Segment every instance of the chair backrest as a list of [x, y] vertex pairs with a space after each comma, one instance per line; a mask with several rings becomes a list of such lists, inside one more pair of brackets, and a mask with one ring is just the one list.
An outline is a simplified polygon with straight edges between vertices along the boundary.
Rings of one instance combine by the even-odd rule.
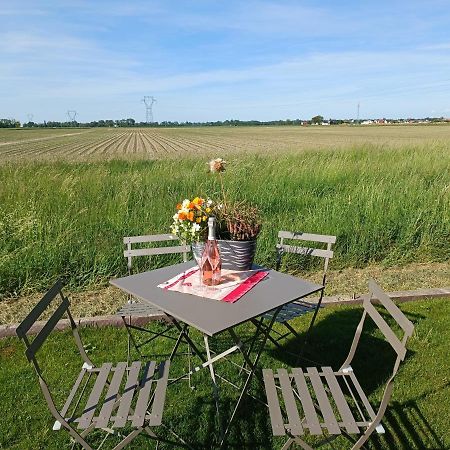
[[188, 255], [191, 249], [189, 245], [183, 245], [159, 247], [132, 248], [132, 244], [140, 244], [173, 241], [179, 241], [178, 237], [172, 234], [160, 234], [156, 235], [149, 235], [141, 236], [123, 237], [123, 243], [127, 246], [124, 251], [124, 255], [127, 259], [127, 264], [128, 270], [131, 274], [132, 268], [132, 261], [133, 257], [142, 256], [150, 256], [168, 254], [183, 254], [183, 260], [185, 263], [188, 259]]
[[[408, 338], [412, 335], [414, 328], [413, 324], [395, 304], [391, 298], [385, 293], [373, 279], [369, 279], [369, 294], [364, 296], [363, 303], [364, 311], [355, 333], [354, 339], [348, 356], [342, 367], [350, 365], [357, 348], [362, 332], [365, 321], [368, 315], [381, 331], [387, 341], [392, 347], [396, 353], [398, 362], [402, 361], [405, 357], [406, 353], [406, 343]], [[386, 321], [374, 306], [373, 301], [377, 299], [380, 304], [402, 330], [403, 334], [402, 339], [398, 338]]]
[[[383, 334], [386, 339], [395, 351], [400, 359], [400, 360], [404, 360], [406, 353], [406, 342], [412, 335], [415, 326], [412, 323], [397, 306], [393, 301], [378, 285], [372, 278], [369, 282], [369, 295], [364, 298], [364, 302], [363, 304], [365, 313], [371, 317]], [[372, 302], [376, 298], [384, 308], [395, 321], [399, 327], [403, 330], [403, 338], [400, 340], [388, 324], [374, 306]]]
[[[277, 264], [276, 269], [278, 270], [281, 265], [281, 261], [283, 254], [288, 253], [299, 254], [314, 257], [319, 257], [324, 259], [323, 280], [323, 284], [325, 284], [326, 273], [327, 273], [329, 261], [333, 256], [332, 246], [336, 241], [336, 236], [297, 232], [283, 231], [279, 231], [278, 236], [279, 241], [276, 246], [277, 254]], [[324, 249], [318, 248], [314, 246], [302, 246], [287, 244], [285, 242], [286, 238], [288, 240], [313, 242], [326, 244], [328, 248]]]
[[[73, 389], [68, 399], [61, 412], [56, 406], [48, 385], [45, 379], [41, 369], [37, 362], [36, 355], [50, 334], [55, 328], [62, 317], [66, 313], [69, 319], [76, 345], [84, 362], [83, 369], [92, 369], [94, 366], [88, 357], [85, 351], [78, 332], [76, 324], [70, 312], [70, 303], [68, 299], [62, 292], [63, 284], [59, 279], [49, 290], [16, 329], [16, 333], [20, 339], [24, 341], [26, 348], [25, 354], [28, 360], [33, 364], [39, 379], [39, 384], [50, 411], [57, 421], [52, 429], [58, 430], [63, 423], [67, 429], [69, 427], [63, 416], [69, 406], [71, 397]], [[56, 309], [32, 341], [28, 334], [30, 330], [47, 308], [51, 306], [53, 302], [59, 300], [60, 302]]]
[[[84, 362], [91, 366], [94, 366], [86, 354], [79, 335], [76, 324], [70, 311], [70, 303], [68, 299], [62, 292], [63, 284], [59, 279], [49, 290], [20, 324], [16, 329], [16, 333], [19, 338], [24, 341], [26, 348], [25, 354], [27, 358], [34, 366], [39, 376], [42, 378], [42, 373], [37, 361], [36, 355], [43, 344], [65, 314], [68, 316], [77, 347]], [[47, 308], [49, 308], [55, 301], [59, 301], [59, 304], [44, 325], [31, 341], [28, 334], [30, 330]]]
[[[392, 383], [400, 364], [404, 359], [406, 355], [406, 344], [408, 339], [412, 336], [414, 329], [414, 325], [395, 304], [391, 298], [387, 295], [373, 279], [369, 279], [369, 294], [364, 297], [363, 304], [364, 310], [360, 321], [357, 327], [350, 351], [340, 370], [346, 370], [350, 367], [358, 345], [367, 316], [369, 316], [377, 326], [397, 355], [392, 374], [387, 383], [377, 415], [373, 423], [379, 423], [384, 413], [392, 392]], [[391, 318], [403, 332], [403, 337], [400, 339], [375, 307], [373, 303], [376, 299]]]

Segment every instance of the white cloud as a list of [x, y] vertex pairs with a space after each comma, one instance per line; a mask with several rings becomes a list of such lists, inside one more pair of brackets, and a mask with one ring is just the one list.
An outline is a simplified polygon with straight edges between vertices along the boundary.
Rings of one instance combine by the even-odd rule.
[[10, 53], [34, 52], [38, 51], [45, 55], [45, 52], [50, 52], [56, 50], [63, 50], [64, 52], [81, 51], [86, 51], [92, 49], [93, 44], [85, 40], [68, 36], [57, 36], [43, 33], [11, 32], [0, 33], [0, 40], [2, 43], [2, 52]]
[[[50, 96], [79, 96], [127, 94], [151, 91], [155, 93], [176, 92], [185, 89], [203, 88], [238, 89], [240, 85], [269, 86], [276, 92], [289, 97], [288, 93], [294, 90], [298, 92], [317, 90], [315, 95], [324, 95], [332, 98], [337, 96], [343, 98], [350, 95], [371, 95], [382, 94], [399, 95], [410, 90], [446, 89], [450, 84], [450, 80], [442, 79], [433, 81], [429, 79], [433, 73], [450, 73], [450, 59], [419, 52], [339, 52], [337, 53], [317, 53], [272, 64], [233, 69], [210, 70], [160, 75], [151, 71], [141, 75], [140, 70], [133, 70], [126, 61], [116, 60], [114, 74], [107, 65], [91, 72], [87, 68], [87, 73], [82, 77], [78, 71], [75, 77], [70, 77], [70, 71], [63, 84], [55, 85], [51, 77], [43, 84], [46, 88], [41, 95]], [[410, 67], [410, 72], [405, 76], [404, 67]], [[109, 55], [110, 60], [114, 60], [114, 55]]]
[[450, 42], [445, 42], [443, 43], [437, 43], [423, 46], [419, 47], [424, 50], [450, 50]]
[[34, 7], [22, 7], [20, 8], [8, 6], [4, 7], [3, 5], [0, 5], [0, 16], [43, 16], [48, 13], [43, 9], [39, 9]]

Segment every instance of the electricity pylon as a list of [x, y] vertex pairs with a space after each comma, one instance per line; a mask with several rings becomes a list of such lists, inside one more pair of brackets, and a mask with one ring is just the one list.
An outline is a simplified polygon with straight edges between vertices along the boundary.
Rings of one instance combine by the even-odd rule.
[[156, 103], [156, 99], [152, 96], [144, 96], [142, 100], [142, 101], [145, 105], [146, 109], [146, 123], [153, 123], [153, 113], [152, 108], [154, 103]]

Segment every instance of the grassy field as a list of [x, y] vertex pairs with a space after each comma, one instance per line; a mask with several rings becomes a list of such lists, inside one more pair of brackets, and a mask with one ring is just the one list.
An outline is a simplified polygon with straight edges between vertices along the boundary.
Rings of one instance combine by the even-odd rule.
[[241, 154], [275, 155], [282, 153], [297, 153], [305, 150], [324, 149], [345, 149], [370, 145], [385, 148], [396, 148], [410, 146], [450, 145], [450, 125], [394, 126], [366, 126], [256, 127], [228, 127], [123, 129], [125, 128], [73, 129], [52, 130], [0, 129], [0, 163], [7, 161], [37, 160], [92, 161], [115, 159], [161, 159], [187, 157], [194, 155], [213, 156], [220, 154]]
[[[366, 446], [371, 449], [450, 449], [450, 435], [448, 431], [448, 418], [450, 414], [450, 385], [448, 359], [450, 348], [450, 330], [448, 323], [450, 304], [447, 300], [432, 300], [400, 305], [402, 309], [415, 326], [415, 332], [408, 344], [408, 354], [395, 380], [393, 396], [382, 424], [386, 430], [386, 435], [371, 437]], [[43, 448], [50, 449], [69, 448], [69, 438], [65, 432], [51, 432], [53, 421], [47, 409], [34, 372], [24, 355], [24, 349], [17, 339], [0, 340], [0, 394], [2, 409], [0, 448], [20, 450]], [[215, 425], [213, 396], [208, 372], [204, 370], [194, 375], [195, 390], [190, 390], [186, 382], [169, 386], [163, 421], [174, 429], [196, 449], [209, 449], [217, 429]], [[361, 307], [326, 308], [319, 315], [306, 356], [315, 360], [321, 365], [329, 365], [337, 370], [347, 355], [354, 332], [361, 314]], [[353, 366], [365, 392], [374, 406], [378, 405], [382, 390], [392, 368], [393, 353], [369, 321], [366, 334], [361, 341], [361, 353], [357, 352]], [[49, 339], [39, 353], [45, 375], [55, 393], [57, 404], [63, 404], [71, 384], [75, 379], [81, 365], [71, 339], [70, 332], [56, 332]], [[280, 449], [283, 440], [273, 438], [267, 408], [247, 398], [229, 435], [228, 449]], [[126, 352], [126, 335], [124, 329], [81, 329], [82, 338], [93, 363], [122, 361]], [[285, 351], [280, 351], [269, 345], [261, 357], [261, 366], [269, 368], [290, 367], [294, 363]], [[238, 394], [225, 383], [220, 383], [223, 416], [228, 418]], [[234, 380], [237, 375], [229, 363], [221, 362], [215, 366], [217, 372]], [[187, 366], [186, 360], [178, 359], [171, 367], [171, 374], [180, 374]], [[294, 325], [301, 333], [306, 330], [309, 317], [294, 320]], [[333, 449], [349, 448], [349, 444], [343, 437], [333, 442]], [[148, 448], [148, 441], [140, 437], [130, 448]], [[162, 340], [158, 346], [149, 350], [157, 353], [169, 351]], [[223, 336], [212, 341], [215, 350], [226, 344]], [[286, 344], [286, 349], [297, 351], [300, 342], [291, 341]], [[264, 399], [264, 394], [255, 382], [251, 392]], [[240, 335], [250, 332], [247, 328], [242, 327]], [[201, 337], [194, 333], [196, 340]]]
[[[280, 229], [304, 230], [337, 236], [336, 251], [333, 267], [362, 267], [370, 263], [396, 265], [412, 262], [448, 261], [450, 257], [450, 202], [449, 145], [437, 143], [422, 147], [381, 148], [368, 145], [351, 149], [311, 151], [275, 156], [228, 155], [229, 167], [223, 180], [231, 198], [247, 199], [257, 204], [263, 213], [264, 225], [258, 244], [257, 262], [273, 265], [276, 232]], [[129, 161], [124, 160], [86, 163], [64, 162], [39, 162], [5, 163], [0, 167], [0, 295], [5, 297], [45, 289], [59, 275], [75, 289], [105, 283], [110, 277], [125, 273], [121, 241], [124, 236], [168, 231], [176, 202], [188, 196], [213, 194], [218, 191], [217, 180], [206, 173], [206, 158], [193, 156], [178, 159]], [[153, 261], [151, 267], [168, 262]]]

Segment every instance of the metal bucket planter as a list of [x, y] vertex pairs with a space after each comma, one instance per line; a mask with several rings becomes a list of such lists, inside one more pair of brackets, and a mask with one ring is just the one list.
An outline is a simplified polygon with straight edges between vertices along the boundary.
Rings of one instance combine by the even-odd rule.
[[[257, 240], [243, 241], [217, 240], [222, 263], [222, 268], [232, 270], [247, 270], [251, 269], [256, 251]], [[202, 242], [192, 243], [192, 250], [195, 260], [199, 262], [203, 252], [205, 244]]]

